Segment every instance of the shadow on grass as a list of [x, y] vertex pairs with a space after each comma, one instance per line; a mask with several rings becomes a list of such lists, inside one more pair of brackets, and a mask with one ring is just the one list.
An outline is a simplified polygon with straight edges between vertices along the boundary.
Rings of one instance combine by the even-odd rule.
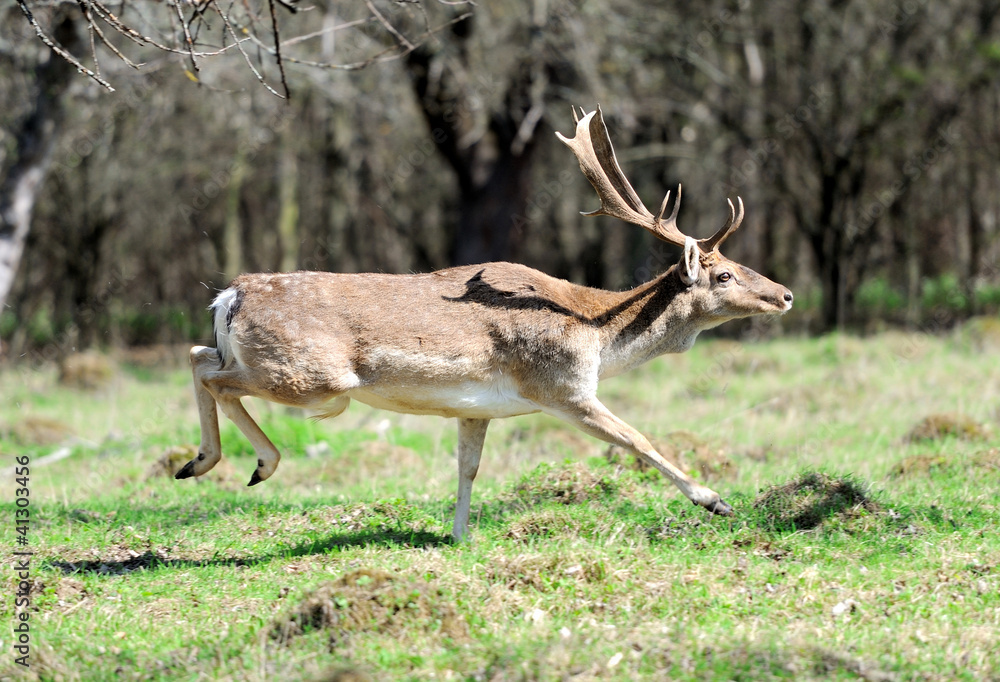
[[260, 565], [276, 559], [283, 559], [324, 554], [332, 550], [356, 547], [417, 548], [451, 545], [451, 536], [416, 530], [387, 529], [383, 530], [368, 530], [332, 535], [324, 539], [301, 543], [293, 547], [258, 555], [229, 557], [212, 556], [204, 559], [171, 557], [168, 550], [148, 550], [142, 553], [122, 548], [112, 548], [111, 555], [102, 558], [77, 561], [50, 560], [40, 562], [40, 566], [53, 568], [65, 574], [123, 575], [139, 570], [200, 568], [222, 566], [236, 567]]

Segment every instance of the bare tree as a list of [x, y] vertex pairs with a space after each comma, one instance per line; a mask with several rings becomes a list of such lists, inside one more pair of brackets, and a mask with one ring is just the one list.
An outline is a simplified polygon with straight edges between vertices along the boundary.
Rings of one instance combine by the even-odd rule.
[[[43, 54], [35, 70], [36, 78], [32, 88], [30, 108], [22, 118], [14, 134], [14, 160], [3, 173], [3, 180], [0, 184], [0, 312], [11, 289], [30, 229], [35, 202], [50, 164], [53, 147], [64, 112], [63, 97], [75, 72], [71, 65], [54, 54]], [[54, 36], [62, 45], [74, 50], [81, 41], [79, 27], [71, 13], [60, 10], [53, 15]], [[14, 59], [13, 55], [7, 55], [8, 60]]]
[[[46, 176], [63, 111], [63, 98], [75, 72], [80, 72], [110, 92], [115, 92], [114, 73], [122, 66], [139, 71], [147, 65], [143, 60], [165, 55], [173, 57], [192, 81], [211, 85], [219, 78], [205, 64], [229, 57], [238, 58], [269, 93], [288, 100], [290, 93], [285, 64], [300, 64], [313, 68], [351, 71], [403, 57], [420, 48], [424, 40], [444, 28], [470, 15], [453, 10], [465, 2], [447, 2], [448, 16], [435, 26], [425, 9], [416, 2], [402, 8], [412, 23], [416, 14], [422, 23], [414, 38], [405, 38], [395, 27], [391, 10], [378, 8], [374, 0], [366, 0], [363, 7], [346, 6], [353, 15], [341, 20], [333, 11], [324, 16], [321, 30], [310, 30], [309, 20], [292, 23], [292, 37], [283, 39], [278, 10], [293, 15], [300, 13], [296, 0], [271, 0], [223, 5], [212, 0], [189, 3], [141, 2], [121, 5], [116, 11], [100, 0], [17, 0], [16, 4], [31, 30], [50, 51], [44, 53], [35, 72], [31, 109], [23, 117], [15, 134], [15, 157], [0, 186], [0, 311], [12, 287], [29, 233], [36, 198]], [[333, 36], [347, 30], [361, 32], [367, 39], [353, 42], [337, 51], [332, 42]], [[298, 55], [295, 48], [306, 44], [308, 58]], [[101, 67], [110, 54], [114, 68]], [[82, 35], [89, 35], [89, 47]], [[322, 59], [311, 57], [318, 51]]]

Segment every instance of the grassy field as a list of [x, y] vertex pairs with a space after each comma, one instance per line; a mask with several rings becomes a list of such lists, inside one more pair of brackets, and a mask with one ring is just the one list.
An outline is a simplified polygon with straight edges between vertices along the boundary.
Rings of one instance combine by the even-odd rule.
[[276, 475], [260, 486], [245, 488], [255, 463], [248, 442], [223, 419], [223, 461], [206, 480], [174, 481], [169, 475], [199, 441], [197, 417], [187, 369], [120, 362], [105, 386], [88, 390], [60, 385], [55, 369], [9, 368], [0, 374], [0, 467], [28, 455], [30, 464], [30, 672], [15, 664], [11, 642], [16, 589], [15, 472], [3, 469], [2, 577], [0, 678], [63, 680], [542, 680], [729, 679], [1000, 680], [1000, 343], [969, 332], [943, 337], [889, 333], [868, 339], [839, 336], [748, 344], [705, 339], [686, 355], [665, 357], [602, 386], [602, 400], [735, 506], [735, 518], [713, 518], [630, 458], [549, 418], [538, 415], [492, 422], [473, 499], [472, 544], [448, 543], [456, 482], [453, 421], [376, 412], [356, 403], [341, 418], [317, 423], [280, 406], [248, 400], [248, 407], [285, 455]]

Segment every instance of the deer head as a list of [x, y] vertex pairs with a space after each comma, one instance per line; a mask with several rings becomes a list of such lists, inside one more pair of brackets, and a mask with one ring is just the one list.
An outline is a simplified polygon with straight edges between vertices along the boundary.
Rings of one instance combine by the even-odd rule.
[[793, 295], [788, 289], [725, 257], [719, 252], [719, 247], [740, 225], [745, 214], [741, 197], [737, 201], [738, 208], [728, 199], [730, 214], [725, 224], [709, 238], [695, 239], [682, 233], [676, 224], [682, 195], [680, 185], [670, 215], [664, 218], [672, 194], [668, 190], [656, 217], [644, 206], [618, 164], [599, 106], [594, 112], [579, 117], [573, 109], [577, 127], [573, 139], [556, 132], [560, 140], [572, 149], [584, 174], [596, 190], [601, 202], [600, 208], [582, 215], [608, 215], [642, 227], [661, 240], [683, 247], [683, 257], [672, 270], [683, 285], [689, 288], [693, 315], [704, 315], [707, 328], [732, 319], [767, 313], [784, 313], [791, 309]]

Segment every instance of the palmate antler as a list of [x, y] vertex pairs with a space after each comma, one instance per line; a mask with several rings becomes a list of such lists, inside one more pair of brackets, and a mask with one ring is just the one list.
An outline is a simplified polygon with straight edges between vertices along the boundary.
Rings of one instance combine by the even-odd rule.
[[[680, 184], [672, 212], [667, 218], [663, 217], [670, 198], [669, 190], [661, 205], [658, 215], [654, 217], [643, 205], [618, 164], [599, 105], [595, 111], [578, 118], [575, 109], [574, 114], [577, 123], [576, 134], [572, 139], [557, 132], [559, 139], [572, 149], [578, 160], [582, 171], [598, 193], [601, 203], [601, 208], [583, 215], [608, 215], [645, 228], [660, 239], [684, 247], [687, 237], [678, 229], [676, 220], [681, 200], [681, 189]], [[702, 254], [706, 256], [715, 253], [728, 236], [738, 228], [744, 216], [743, 201], [738, 197], [739, 213], [729, 199], [730, 215], [725, 225], [711, 237], [696, 241]]]

